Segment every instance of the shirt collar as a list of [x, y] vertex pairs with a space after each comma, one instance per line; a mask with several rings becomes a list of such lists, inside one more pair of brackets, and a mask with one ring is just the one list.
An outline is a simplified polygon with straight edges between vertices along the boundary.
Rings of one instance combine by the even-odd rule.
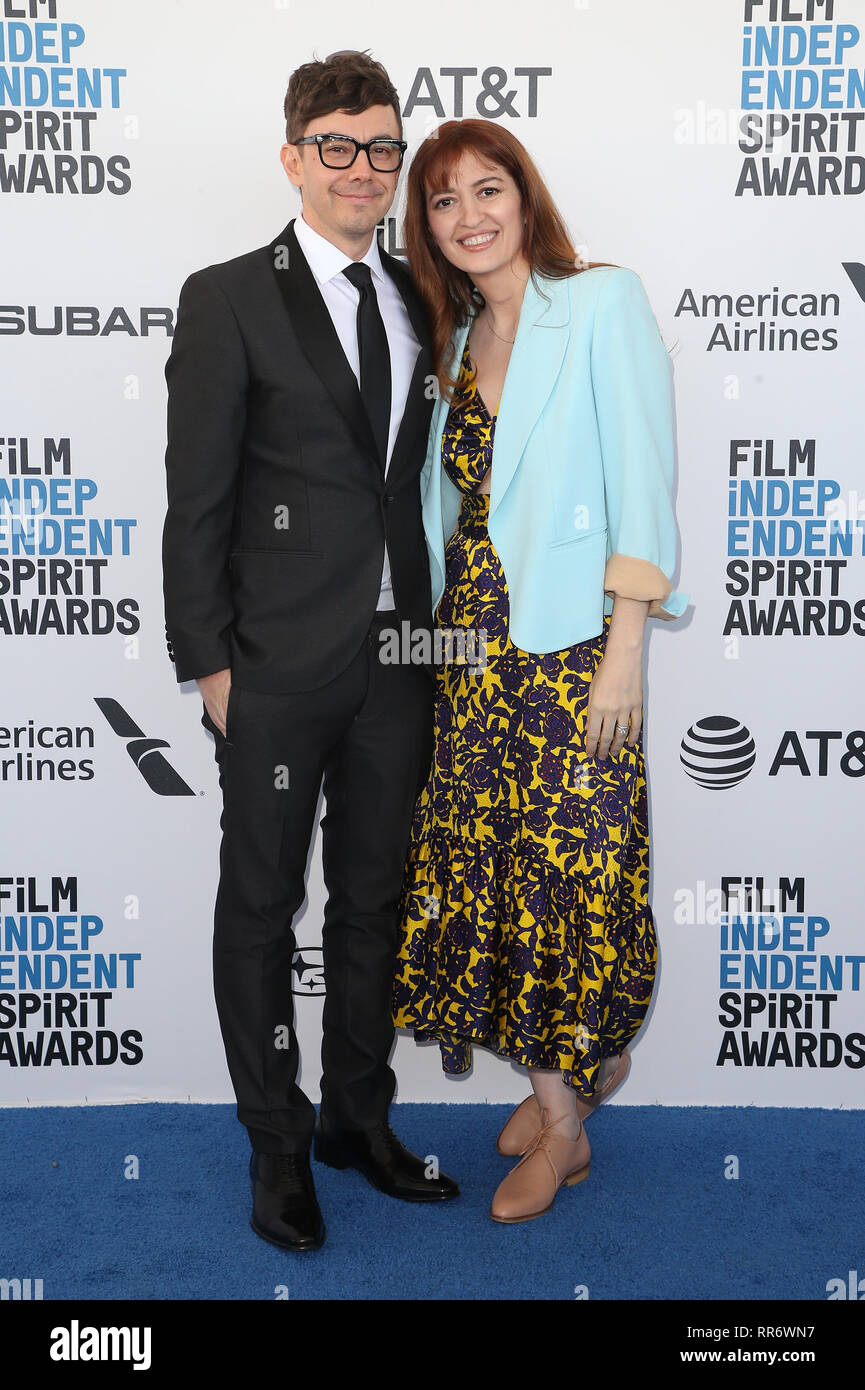
[[[355, 262], [340, 249], [312, 228], [300, 214], [294, 220], [295, 234], [310, 267], [319, 285], [326, 283], [342, 273], [345, 267]], [[377, 236], [373, 231], [370, 247], [360, 261], [368, 264], [374, 277], [384, 284], [386, 275], [382, 267]]]

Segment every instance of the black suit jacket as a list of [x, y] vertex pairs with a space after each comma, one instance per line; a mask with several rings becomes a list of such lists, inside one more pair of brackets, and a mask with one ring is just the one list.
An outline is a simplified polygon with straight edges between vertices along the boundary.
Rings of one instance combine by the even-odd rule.
[[168, 387], [166, 471], [168, 503], [162, 544], [166, 634], [178, 681], [202, 677], [229, 666], [238, 685], [266, 693], [290, 693], [320, 687], [345, 668], [362, 645], [377, 603], [387, 542], [398, 619], [431, 630], [431, 586], [422, 520], [419, 476], [425, 459], [433, 400], [430, 337], [424, 309], [405, 266], [382, 250], [382, 265], [396, 282], [421, 345], [386, 478], [356, 380], [290, 222], [272, 244], [192, 274], [182, 286], [175, 335], [165, 371]]

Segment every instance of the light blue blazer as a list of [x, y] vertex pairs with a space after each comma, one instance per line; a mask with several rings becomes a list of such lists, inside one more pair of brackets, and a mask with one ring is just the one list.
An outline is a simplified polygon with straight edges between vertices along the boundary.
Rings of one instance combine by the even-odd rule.
[[[488, 531], [504, 571], [510, 602], [510, 637], [516, 647], [538, 654], [555, 651], [600, 634], [616, 593], [650, 601], [649, 616], [672, 620], [685, 610], [690, 595], [672, 588], [678, 538], [672, 499], [675, 445], [675, 420], [671, 363], [642, 284], [633, 270], [599, 266], [564, 279], [528, 279], [495, 426]], [[462, 496], [441, 465], [441, 441], [449, 404], [440, 395], [433, 410], [427, 455], [421, 476], [424, 527], [430, 563], [433, 612], [445, 586], [445, 544], [456, 528]], [[461, 360], [469, 327], [456, 330], [452, 375]]]

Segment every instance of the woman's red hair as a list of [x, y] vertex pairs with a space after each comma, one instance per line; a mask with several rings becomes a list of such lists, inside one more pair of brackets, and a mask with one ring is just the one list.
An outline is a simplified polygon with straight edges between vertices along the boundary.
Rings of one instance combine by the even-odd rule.
[[580, 265], [563, 220], [538, 171], [523, 145], [508, 129], [490, 120], [471, 118], [444, 122], [421, 144], [408, 169], [404, 238], [408, 261], [429, 316], [432, 332], [433, 359], [442, 394], [450, 401], [457, 377], [449, 374], [453, 356], [452, 338], [456, 329], [477, 315], [485, 301], [465, 271], [459, 269], [443, 256], [430, 231], [427, 218], [428, 197], [452, 185], [453, 174], [464, 153], [473, 154], [483, 163], [500, 165], [513, 178], [519, 189], [525, 221], [523, 252], [533, 274], [555, 279], [570, 277], [603, 262]]

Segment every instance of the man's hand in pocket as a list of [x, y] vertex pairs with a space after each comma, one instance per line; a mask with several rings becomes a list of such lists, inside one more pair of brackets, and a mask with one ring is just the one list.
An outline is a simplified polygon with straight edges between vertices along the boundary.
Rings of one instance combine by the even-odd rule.
[[226, 718], [229, 692], [231, 685], [231, 672], [229, 667], [196, 680], [210, 719], [225, 738], [226, 735]]

